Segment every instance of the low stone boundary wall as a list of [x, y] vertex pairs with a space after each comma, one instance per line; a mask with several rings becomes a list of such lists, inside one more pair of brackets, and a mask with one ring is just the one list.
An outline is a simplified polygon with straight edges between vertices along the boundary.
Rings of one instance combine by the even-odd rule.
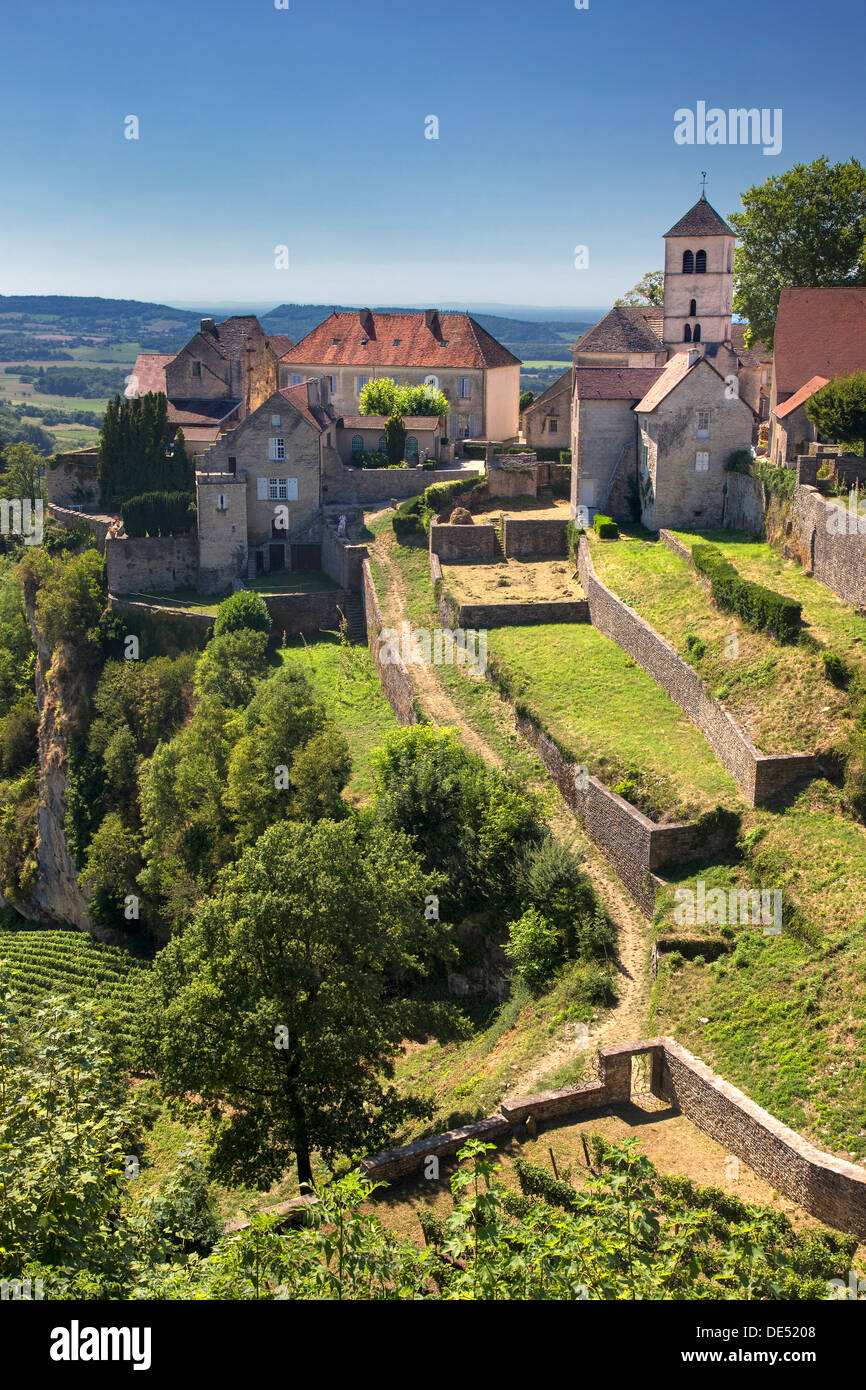
[[104, 551], [105, 543], [108, 531], [114, 519], [111, 515], [84, 512], [73, 508], [68, 508], [49, 502], [47, 508], [49, 514], [59, 525], [66, 525], [83, 522], [87, 525], [94, 536], [100, 550]]
[[765, 755], [758, 750], [738, 723], [711, 695], [698, 675], [663, 637], [600, 581], [595, 574], [586, 537], [580, 537], [578, 564], [581, 582], [589, 603], [590, 618], [594, 626], [628, 653], [661, 687], [700, 729], [718, 759], [735, 780], [750, 803], [756, 806], [795, 780], [820, 774], [818, 758], [806, 754]]
[[[657, 1098], [677, 1107], [682, 1115], [808, 1213], [832, 1228], [866, 1239], [866, 1169], [819, 1150], [727, 1082], [670, 1037], [664, 1036], [597, 1049], [597, 1078], [567, 1088], [514, 1098], [501, 1104], [498, 1113], [474, 1123], [363, 1159], [359, 1167], [369, 1180], [394, 1183], [424, 1170], [426, 1159], [453, 1157], [469, 1138], [495, 1142], [523, 1135], [527, 1121], [558, 1120], [630, 1102], [633, 1058], [641, 1055], [650, 1057], [650, 1090]], [[289, 1224], [296, 1224], [316, 1197], [301, 1196], [267, 1210]], [[226, 1233], [247, 1229], [251, 1223], [243, 1217], [227, 1223]]]
[[403, 500], [420, 495], [428, 487], [438, 483], [454, 482], [467, 476], [466, 468], [446, 468], [425, 470], [419, 467], [401, 469], [343, 469], [342, 475], [329, 478], [327, 502], [376, 502], [391, 498]]
[[384, 624], [380, 606], [368, 558], [362, 561], [362, 596], [369, 646], [383, 690], [399, 722], [405, 726], [419, 722], [415, 688], [407, 668], [401, 659], [386, 662], [382, 661], [380, 653], [381, 641], [380, 637]]
[[268, 609], [274, 630], [292, 635], [320, 630], [337, 631], [350, 596], [349, 591], [343, 589], [306, 593], [261, 593]]
[[505, 517], [503, 523], [503, 547], [505, 555], [510, 558], [538, 557], [564, 557], [567, 552], [566, 531], [567, 519]]
[[499, 553], [499, 545], [495, 526], [486, 523], [461, 525], [431, 522], [429, 534], [430, 549], [445, 561], [468, 561], [492, 558]]
[[462, 628], [489, 628], [503, 626], [585, 622], [589, 622], [589, 606], [585, 599], [565, 601], [515, 601], [497, 604], [460, 604], [457, 610], [457, 625]]

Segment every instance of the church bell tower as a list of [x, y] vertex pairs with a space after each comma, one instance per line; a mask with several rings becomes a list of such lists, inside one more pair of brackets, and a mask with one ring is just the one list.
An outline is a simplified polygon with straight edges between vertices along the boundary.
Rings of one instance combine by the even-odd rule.
[[670, 355], [694, 347], [702, 353], [710, 346], [730, 343], [731, 327], [733, 255], [735, 233], [709, 203], [702, 191], [700, 199], [665, 235], [664, 304], [663, 342]]

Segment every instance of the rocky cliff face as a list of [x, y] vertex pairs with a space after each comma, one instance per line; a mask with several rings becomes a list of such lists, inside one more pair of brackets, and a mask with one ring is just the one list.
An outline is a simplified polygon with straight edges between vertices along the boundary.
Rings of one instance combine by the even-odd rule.
[[37, 653], [35, 684], [39, 722], [39, 756], [40, 778], [37, 841], [38, 877], [29, 903], [15, 906], [28, 919], [70, 924], [101, 936], [90, 920], [87, 903], [78, 883], [77, 871], [68, 849], [65, 833], [69, 739], [81, 700], [88, 692], [92, 677], [81, 665], [74, 651], [62, 644], [52, 652], [39, 634], [35, 620], [35, 594], [24, 589], [25, 607]]

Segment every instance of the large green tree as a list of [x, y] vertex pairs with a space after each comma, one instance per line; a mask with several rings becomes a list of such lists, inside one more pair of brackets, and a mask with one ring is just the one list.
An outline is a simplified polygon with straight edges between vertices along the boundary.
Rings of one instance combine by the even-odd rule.
[[160, 952], [154, 968], [148, 1044], [164, 1085], [176, 1095], [195, 1095], [215, 1126], [215, 1171], [265, 1182], [278, 1178], [295, 1156], [299, 1182], [312, 1181], [311, 1154], [317, 1150], [325, 1159], [382, 1144], [400, 1120], [426, 1110], [419, 1102], [400, 1098], [386, 1081], [402, 1040], [420, 1031], [456, 1025], [453, 1008], [412, 999], [412, 989], [448, 951], [447, 928], [425, 912], [425, 900], [434, 887], [406, 836], [354, 816], [342, 822], [273, 825], [220, 878], [215, 893], [201, 904], [191, 925]]
[[824, 438], [852, 448], [857, 444], [866, 458], [866, 372], [858, 372], [829, 381], [805, 405], [806, 414]]
[[625, 295], [615, 300], [615, 306], [645, 305], [660, 306], [664, 303], [664, 270], [660, 270], [646, 273]]
[[182, 432], [178, 431], [178, 440], [173, 439], [175, 427], [169, 422], [166, 396], [162, 393], [149, 393], [140, 397], [128, 399], [116, 396], [108, 403], [100, 433], [98, 474], [102, 503], [106, 507], [119, 508], [128, 498], [148, 492], [189, 492], [194, 484], [193, 467], [186, 452]]
[[825, 155], [808, 164], [801, 163], [748, 189], [742, 196], [743, 210], [728, 217], [739, 239], [734, 266], [733, 310], [750, 324], [748, 340], [772, 344], [780, 293], [786, 287], [866, 285], [866, 169], [855, 159], [831, 164]]
[[437, 415], [442, 419], [448, 414], [450, 407], [447, 399], [442, 391], [435, 387], [421, 383], [415, 384], [406, 383], [398, 384], [394, 378], [375, 378], [367, 383], [360, 393], [360, 411], [361, 415], [395, 416], [426, 416]]

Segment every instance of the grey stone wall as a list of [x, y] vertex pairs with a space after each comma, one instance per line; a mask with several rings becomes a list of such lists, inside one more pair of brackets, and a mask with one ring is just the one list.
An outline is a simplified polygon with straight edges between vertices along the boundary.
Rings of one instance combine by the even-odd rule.
[[393, 662], [383, 662], [380, 653], [380, 635], [384, 626], [381, 610], [368, 558], [362, 561], [362, 595], [369, 645], [383, 690], [399, 722], [405, 725], [418, 723], [415, 688], [405, 664], [400, 660]]
[[735, 780], [750, 804], [759, 804], [790, 783], [803, 777], [819, 775], [820, 767], [815, 756], [798, 754], [771, 756], [760, 753], [736, 720], [716, 702], [697, 674], [664, 638], [596, 578], [587, 541], [581, 537], [578, 553], [578, 564], [582, 586], [587, 596], [592, 624], [623, 649], [653, 678], [700, 729], [718, 759]]
[[726, 476], [722, 523], [722, 527], [738, 530], [755, 535], [760, 535], [763, 529], [766, 506], [764, 487], [760, 479], [748, 475], [730, 472]]
[[152, 593], [196, 586], [198, 570], [197, 542], [194, 536], [183, 537], [147, 538], [112, 538], [105, 541], [106, 571], [109, 593], [116, 594], [135, 592]]
[[97, 474], [99, 457], [97, 448], [56, 454], [46, 469], [46, 496], [49, 503], [55, 503], [60, 507], [72, 505], [83, 506], [95, 512], [99, 505], [99, 487]]
[[337, 536], [335, 530], [325, 525], [322, 532], [322, 570], [344, 589], [360, 592], [362, 587], [362, 563], [368, 554], [367, 545], [350, 543]]
[[855, 519], [844, 504], [847, 499], [827, 500], [814, 486], [798, 485], [795, 490], [793, 504], [793, 522], [805, 569], [819, 582], [845, 601], [860, 609], [866, 608], [866, 516]]
[[585, 599], [557, 601], [525, 601], [515, 600], [511, 602], [484, 604], [460, 604], [457, 610], [456, 623], [460, 628], [482, 628], [562, 622], [589, 622], [589, 608]]
[[405, 500], [419, 495], [435, 483], [452, 482], [467, 476], [464, 469], [445, 469], [425, 470], [421, 467], [402, 469], [350, 469], [336, 466], [332, 458], [326, 477], [325, 500], [330, 503], [360, 503], [384, 501], [392, 499]]
[[99, 548], [103, 552], [107, 533], [114, 519], [111, 515], [82, 512], [50, 503], [47, 508], [49, 513], [59, 525], [66, 525], [84, 522], [88, 527], [95, 538]]
[[505, 517], [503, 524], [503, 547], [505, 555], [511, 558], [564, 556], [566, 552], [566, 535], [567, 519], [540, 519]]
[[488, 559], [499, 553], [497, 535], [494, 526], [489, 524], [455, 525], [431, 522], [429, 545], [442, 561], [470, 561], [480, 559]]
[[292, 635], [320, 630], [337, 631], [349, 597], [346, 590], [332, 590], [305, 594], [262, 594], [271, 617], [274, 630]]

